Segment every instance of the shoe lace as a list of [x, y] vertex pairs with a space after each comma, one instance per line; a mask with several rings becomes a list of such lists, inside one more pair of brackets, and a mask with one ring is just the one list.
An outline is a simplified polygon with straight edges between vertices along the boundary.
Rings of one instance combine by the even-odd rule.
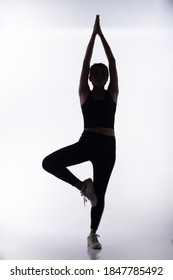
[[87, 199], [84, 193], [81, 193], [82, 198], [83, 196], [84, 208], [87, 201]]

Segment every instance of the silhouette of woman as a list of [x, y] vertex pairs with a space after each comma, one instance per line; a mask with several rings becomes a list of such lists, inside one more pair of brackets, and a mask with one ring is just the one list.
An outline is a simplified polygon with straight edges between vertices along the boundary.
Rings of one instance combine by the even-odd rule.
[[[97, 15], [91, 37], [87, 47], [86, 53], [83, 61], [83, 65], [80, 78], [79, 91], [80, 102], [84, 120], [84, 130], [78, 142], [67, 147], [61, 149], [47, 156], [43, 161], [43, 169], [80, 190], [81, 194], [84, 198], [84, 200], [90, 200], [92, 206], [91, 209], [91, 222], [90, 233], [87, 238], [88, 246], [94, 249], [101, 249], [102, 245], [98, 240], [98, 234], [96, 234], [102, 215], [104, 208], [104, 202], [106, 190], [115, 161], [116, 151], [116, 141], [114, 131], [114, 120], [118, 94], [118, 79], [115, 59], [109, 45], [104, 36], [101, 29], [99, 16]], [[93, 180], [89, 179], [82, 181], [75, 176], [67, 167], [87, 161], [91, 161], [93, 168]], [[104, 50], [108, 60], [109, 68], [105, 65], [101, 63], [94, 64], [90, 68], [90, 63], [93, 51], [95, 40], [97, 35], [100, 37]], [[105, 85], [108, 80], [110, 74], [110, 81], [107, 90], [105, 90]], [[88, 79], [89, 79], [93, 86], [92, 91], [89, 86]]]

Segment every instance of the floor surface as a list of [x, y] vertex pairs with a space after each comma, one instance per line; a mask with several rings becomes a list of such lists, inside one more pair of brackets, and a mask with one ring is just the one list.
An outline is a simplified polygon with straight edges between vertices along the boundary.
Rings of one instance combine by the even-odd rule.
[[1, 235], [0, 242], [1, 249], [0, 252], [0, 259], [9, 260], [9, 259], [14, 260], [18, 259], [25, 260], [29, 259], [32, 260], [91, 260], [135, 260], [133, 259], [142, 260], [173, 260], [173, 234], [164, 228], [159, 226], [146, 229], [139, 228], [137, 229], [126, 225], [119, 227], [116, 230], [106, 229], [100, 231], [100, 241], [103, 247], [102, 250], [97, 250], [89, 249], [86, 244], [86, 234], [84, 230], [69, 232], [70, 231], [42, 234], [44, 233], [36, 234], [32, 234], [6, 233], [5, 235]]

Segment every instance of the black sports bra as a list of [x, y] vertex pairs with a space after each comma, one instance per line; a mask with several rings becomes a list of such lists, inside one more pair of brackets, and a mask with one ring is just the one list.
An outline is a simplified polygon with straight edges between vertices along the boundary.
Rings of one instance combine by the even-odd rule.
[[81, 105], [84, 121], [84, 128], [104, 127], [109, 128], [114, 128], [114, 121], [116, 109], [116, 105], [108, 91], [105, 91], [105, 98], [102, 100], [96, 100], [93, 96], [91, 90], [82, 106]]

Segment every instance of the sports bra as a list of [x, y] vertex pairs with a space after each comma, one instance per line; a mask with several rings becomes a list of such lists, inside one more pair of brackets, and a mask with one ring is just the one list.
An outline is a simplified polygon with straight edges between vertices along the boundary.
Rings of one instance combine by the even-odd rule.
[[87, 98], [81, 107], [83, 115], [84, 121], [84, 128], [104, 127], [107, 128], [114, 128], [114, 121], [116, 109], [116, 105], [108, 91], [105, 91], [105, 98], [101, 100], [99, 100], [95, 99], [91, 91], [90, 92], [87, 97]]

